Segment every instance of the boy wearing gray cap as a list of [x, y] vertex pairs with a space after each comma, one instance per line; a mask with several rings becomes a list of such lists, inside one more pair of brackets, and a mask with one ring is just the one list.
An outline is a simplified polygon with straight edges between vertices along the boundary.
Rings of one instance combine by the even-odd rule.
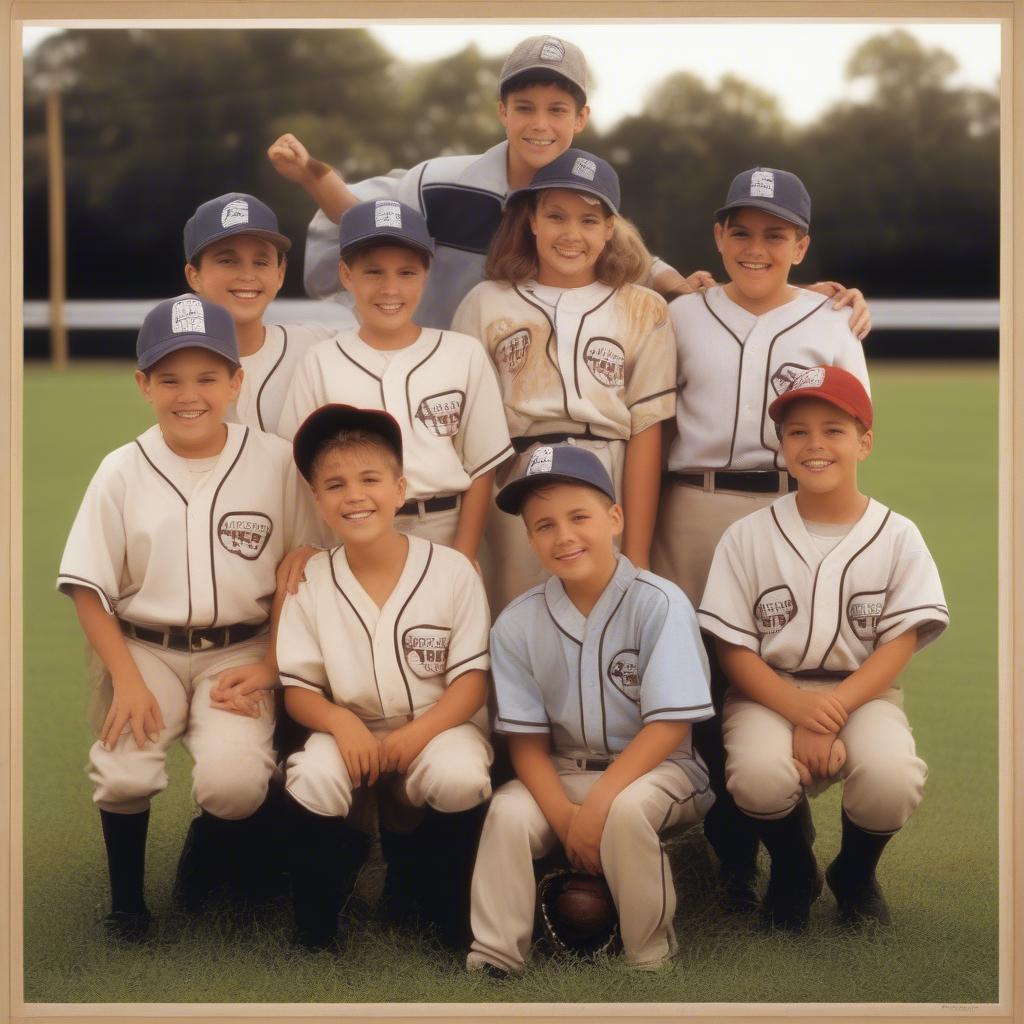
[[276, 215], [271, 208], [254, 196], [232, 192], [201, 203], [184, 227], [185, 277], [189, 287], [202, 298], [223, 306], [232, 314], [244, 376], [237, 399], [227, 418], [273, 433], [277, 432], [278, 419], [290, 378], [306, 351], [338, 330], [357, 326], [349, 309], [342, 306], [333, 325], [305, 324], [264, 324], [264, 314], [283, 284], [291, 241], [280, 232]]
[[167, 786], [165, 760], [170, 743], [181, 737], [193, 759], [193, 796], [203, 812], [194, 827], [187, 897], [200, 893], [211, 869], [211, 848], [230, 841], [243, 847], [253, 815], [263, 803], [274, 764], [272, 702], [263, 698], [278, 679], [269, 626], [278, 563], [288, 549], [315, 536], [315, 526], [285, 441], [224, 419], [243, 382], [233, 322], [229, 311], [189, 294], [160, 303], [146, 316], [138, 337], [136, 382], [155, 413], [157, 424], [105, 457], [86, 491], [61, 560], [57, 586], [71, 597], [94, 657], [91, 716], [99, 738], [90, 751], [89, 769], [106, 845], [113, 905], [103, 924], [111, 937], [142, 941], [151, 923], [142, 888], [150, 800]]

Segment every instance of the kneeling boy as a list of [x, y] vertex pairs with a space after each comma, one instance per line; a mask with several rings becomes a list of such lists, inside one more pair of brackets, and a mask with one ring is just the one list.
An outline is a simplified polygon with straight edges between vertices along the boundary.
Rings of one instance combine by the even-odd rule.
[[573, 867], [605, 875], [618, 911], [625, 958], [633, 967], [654, 969], [674, 954], [675, 891], [659, 834], [675, 825], [699, 822], [713, 800], [704, 765], [691, 749], [690, 723], [712, 716], [705, 655], [691, 605], [674, 584], [634, 567], [613, 545], [624, 525], [611, 480], [594, 453], [570, 444], [537, 448], [523, 476], [505, 486], [496, 499], [501, 510], [522, 514], [532, 545], [551, 579], [520, 596], [500, 615], [491, 634], [498, 713], [496, 730], [508, 734], [510, 755], [518, 777], [497, 791], [486, 820], [473, 877], [471, 922], [474, 937], [467, 967], [509, 973], [523, 968], [531, 940], [536, 892], [532, 862], [561, 842]]
[[486, 735], [486, 708], [489, 616], [482, 584], [470, 561], [454, 550], [396, 531], [393, 518], [405, 500], [401, 429], [389, 413], [330, 404], [311, 413], [294, 436], [294, 459], [311, 488], [321, 516], [343, 545], [315, 555], [306, 566], [306, 581], [285, 602], [278, 634], [278, 654], [286, 707], [295, 720], [315, 731], [303, 748], [287, 760], [286, 785], [295, 822], [293, 887], [298, 942], [314, 948], [327, 946], [334, 937], [339, 912], [368, 840], [346, 824], [357, 788], [375, 786], [382, 817], [394, 828], [415, 826], [418, 809], [428, 807], [450, 815], [469, 811], [489, 799], [492, 751]]
[[[888, 840], [903, 826], [920, 801], [928, 768], [917, 756], [896, 679], [914, 652], [937, 638], [948, 626], [948, 612], [935, 565], [915, 524], [858, 491], [856, 466], [872, 451], [872, 405], [860, 380], [842, 368], [818, 366], [805, 371], [768, 409], [780, 433], [786, 465], [799, 489], [733, 524], [718, 544], [699, 612], [701, 627], [715, 637], [722, 668], [732, 684], [722, 709], [727, 785], [739, 808], [752, 818], [773, 862], [764, 910], [769, 925], [802, 932], [822, 883], [812, 848], [814, 833], [801, 774], [812, 776], [812, 794], [843, 778], [842, 848], [826, 874], [844, 920], [890, 920], [874, 869]], [[829, 757], [837, 738], [845, 745], [846, 761], [837, 775], [830, 772]]]

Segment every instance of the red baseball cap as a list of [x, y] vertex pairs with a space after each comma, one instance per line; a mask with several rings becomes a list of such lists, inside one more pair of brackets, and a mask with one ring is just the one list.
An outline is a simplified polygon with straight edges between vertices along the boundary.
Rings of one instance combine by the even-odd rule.
[[785, 406], [791, 402], [806, 399], [816, 399], [830, 403], [859, 420], [866, 429], [871, 429], [873, 420], [873, 409], [871, 401], [864, 386], [858, 378], [847, 370], [833, 366], [819, 366], [807, 369], [794, 378], [788, 389], [772, 402], [768, 410], [769, 417], [776, 423], [781, 423]]

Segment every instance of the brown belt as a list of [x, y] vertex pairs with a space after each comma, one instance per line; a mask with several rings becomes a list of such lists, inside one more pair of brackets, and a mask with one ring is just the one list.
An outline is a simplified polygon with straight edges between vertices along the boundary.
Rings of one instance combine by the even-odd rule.
[[456, 508], [459, 502], [459, 495], [444, 495], [420, 501], [414, 500], [408, 501], [397, 511], [396, 515], [416, 515], [421, 513], [426, 513], [450, 510]]

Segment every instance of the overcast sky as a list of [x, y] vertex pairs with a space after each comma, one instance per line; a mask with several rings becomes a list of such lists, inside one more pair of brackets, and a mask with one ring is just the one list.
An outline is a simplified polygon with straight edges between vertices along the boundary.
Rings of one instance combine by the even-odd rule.
[[[901, 25], [931, 47], [942, 47], [954, 56], [960, 67], [953, 83], [995, 88], [1000, 57], [998, 24], [962, 23], [773, 22], [577, 23], [518, 23], [514, 24], [408, 23], [370, 26], [373, 33], [393, 54], [408, 61], [428, 61], [456, 52], [472, 41], [487, 55], [505, 55], [517, 41], [529, 35], [551, 33], [578, 43], [586, 55], [595, 82], [589, 94], [595, 125], [604, 131], [623, 116], [638, 111], [652, 87], [673, 71], [690, 70], [712, 84], [729, 71], [777, 96], [788, 119], [801, 124], [815, 119], [823, 109], [844, 96], [856, 98], [842, 75], [847, 59], [859, 43], [870, 36]], [[53, 29], [27, 27], [23, 38], [26, 52]]]

